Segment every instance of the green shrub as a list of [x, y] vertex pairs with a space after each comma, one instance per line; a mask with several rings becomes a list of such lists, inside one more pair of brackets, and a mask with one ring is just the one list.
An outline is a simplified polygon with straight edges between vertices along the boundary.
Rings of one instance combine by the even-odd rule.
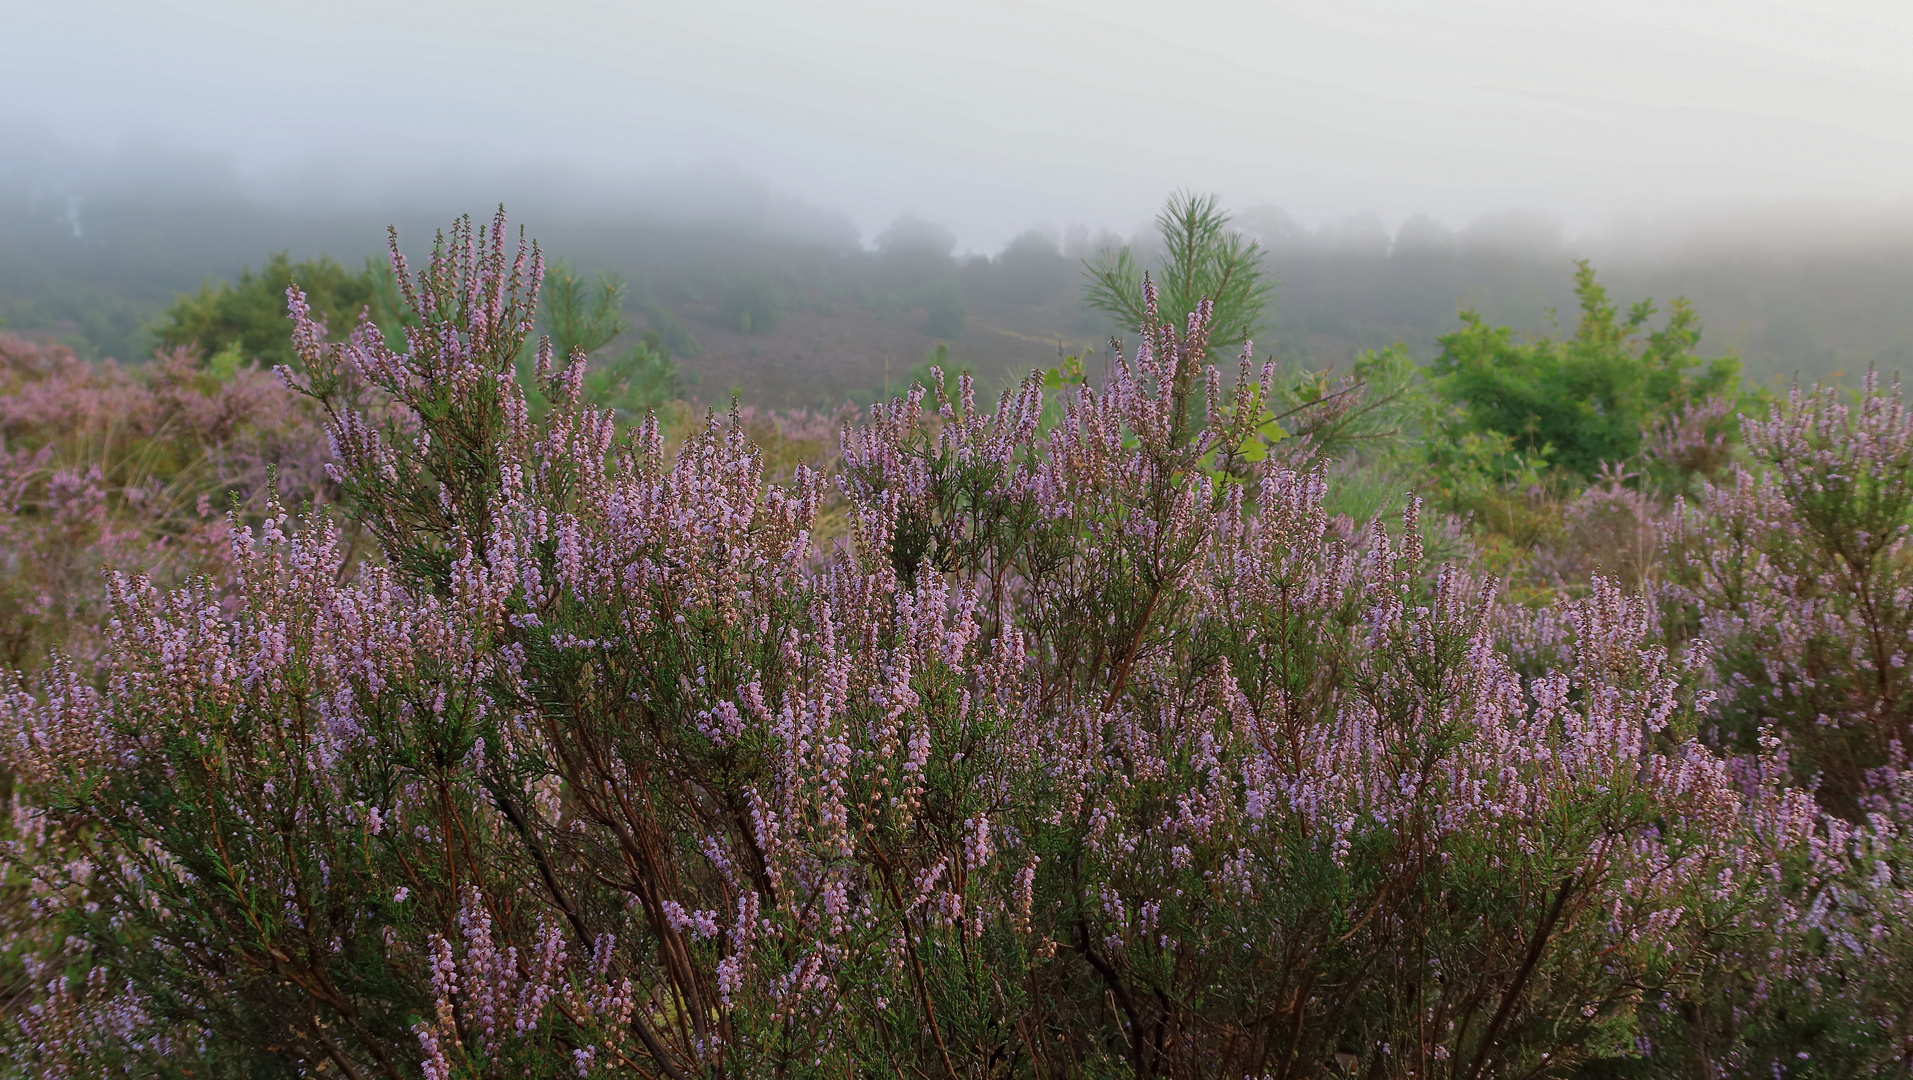
[[362, 309], [383, 307], [381, 274], [371, 265], [356, 274], [329, 257], [292, 263], [287, 252], [272, 253], [258, 273], [244, 268], [236, 282], [205, 283], [196, 295], [180, 294], [154, 331], [162, 347], [189, 347], [203, 357], [229, 356], [228, 369], [257, 358], [264, 366], [295, 365], [298, 360], [290, 340], [286, 289], [296, 284], [307, 296], [313, 310], [336, 336], [356, 325]]
[[1511, 328], [1490, 326], [1476, 310], [1461, 311], [1462, 328], [1439, 339], [1443, 350], [1431, 366], [1437, 397], [1451, 409], [1432, 449], [1438, 464], [1469, 440], [1496, 444], [1494, 469], [1520, 469], [1529, 464], [1561, 468], [1585, 482], [1604, 464], [1627, 461], [1641, 451], [1643, 429], [1710, 397], [1739, 394], [1739, 362], [1730, 356], [1704, 359], [1696, 354], [1702, 326], [1685, 299], [1672, 301], [1666, 325], [1656, 331], [1646, 325], [1656, 311], [1651, 301], [1636, 302], [1623, 316], [1586, 262], [1579, 262], [1575, 273], [1581, 316], [1573, 337], [1518, 342]]

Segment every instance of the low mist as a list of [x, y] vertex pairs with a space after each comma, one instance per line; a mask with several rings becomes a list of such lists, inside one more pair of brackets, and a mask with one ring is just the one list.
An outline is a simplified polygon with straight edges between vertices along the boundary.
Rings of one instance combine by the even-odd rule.
[[0, 52], [0, 316], [11, 331], [58, 337], [88, 356], [137, 360], [151, 351], [153, 319], [179, 294], [258, 266], [274, 251], [361, 265], [395, 224], [409, 252], [460, 213], [488, 214], [498, 205], [577, 270], [625, 276], [635, 326], [672, 322], [699, 397], [810, 405], [884, 391], [936, 348], [993, 380], [1105, 345], [1112, 326], [1080, 304], [1082, 262], [1116, 244], [1151, 245], [1150, 218], [1173, 190], [1216, 192], [1279, 278], [1260, 344], [1295, 366], [1331, 367], [1398, 340], [1426, 360], [1466, 306], [1527, 333], [1571, 317], [1573, 260], [1590, 259], [1619, 300], [1691, 298], [1706, 326], [1705, 350], [1735, 350], [1760, 380], [1905, 367], [1913, 335], [1902, 301], [1913, 275], [1913, 79], [1903, 63], [1913, 20], [1899, 7], [1850, 5], [1838, 21], [1801, 2], [1730, 15], [1698, 3], [1605, 5], [1599, 11], [1405, 3], [1152, 6], [1002, 3], [919, 11], [872, 4], [710, 5], [229, 4], [201, 0], [159, 8], [121, 3], [30, 4], [13, 14]]

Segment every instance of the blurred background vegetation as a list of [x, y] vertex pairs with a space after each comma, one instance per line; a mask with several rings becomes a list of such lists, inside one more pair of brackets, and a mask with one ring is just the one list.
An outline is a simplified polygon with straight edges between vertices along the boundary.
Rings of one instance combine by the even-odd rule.
[[[1422, 218], [1389, 232], [1371, 218], [1308, 231], [1274, 209], [1233, 210], [1206, 193], [1177, 192], [1135, 236], [1032, 228], [992, 255], [962, 254], [948, 228], [905, 214], [863, 245], [845, 220], [786, 224], [525, 213], [549, 261], [539, 327], [560, 354], [587, 354], [587, 396], [629, 424], [655, 411], [675, 433], [737, 401], [775, 470], [828, 456], [844, 409], [902, 393], [938, 368], [971, 373], [986, 400], [1038, 369], [1052, 386], [1107, 377], [1111, 336], [1134, 339], [1148, 273], [1170, 312], [1218, 299], [1212, 359], [1228, 370], [1245, 337], [1282, 370], [1251, 453], [1330, 470], [1330, 508], [1359, 520], [1398, 513], [1411, 491], [1456, 524], [1485, 566], [1538, 600], [1601, 571], [1635, 582], [1651, 570], [1643, 548], [1651, 502], [1690, 493], [1732, 459], [1732, 419], [1792, 379], [1854, 381], [1871, 366], [1893, 374], [1913, 353], [1913, 311], [1896, 299], [1913, 285], [1913, 242], [1769, 245], [1726, 258], [1720, 245], [1610, 251], [1599, 265], [1577, 258], [1552, 224], [1513, 216], [1484, 220], [1457, 234]], [[377, 243], [387, 224], [367, 215], [271, 209], [232, 195], [163, 203], [124, 195], [77, 206], [0, 188], [0, 333], [60, 347], [97, 366], [110, 357], [141, 386], [199, 385], [208, 396], [292, 360], [283, 294], [296, 283], [340, 339], [368, 313], [390, 339], [399, 335], [397, 287]], [[415, 265], [433, 233], [401, 213], [396, 223]], [[16, 422], [4, 449], [61, 440]], [[224, 499], [227, 480], [201, 486]]]
[[[917, 217], [900, 217], [865, 246], [851, 227], [777, 228], [746, 220], [675, 225], [654, 215], [513, 209], [593, 289], [602, 274], [618, 280], [619, 338], [603, 343], [604, 361], [623, 360], [638, 343], [676, 366], [676, 393], [711, 402], [818, 408], [875, 396], [900, 381], [937, 345], [993, 388], [1055, 361], [1059, 350], [1093, 359], [1129, 324], [1141, 269], [1152, 269], [1180, 304], [1196, 271], [1155, 226], [1125, 237], [1075, 228], [1034, 227], [991, 254], [959, 252], [948, 229]], [[296, 279], [337, 330], [380, 301], [380, 241], [389, 222], [420, 247], [443, 212], [312, 211], [261, 203], [235, 193], [106, 192], [80, 200], [0, 180], [0, 319], [13, 334], [62, 342], [84, 358], [140, 362], [158, 346], [193, 345], [223, 368], [257, 359], [268, 366], [289, 356], [278, 304], [286, 284]], [[1225, 298], [1230, 352], [1246, 333], [1292, 368], [1345, 368], [1364, 352], [1400, 343], [1417, 364], [1434, 362], [1465, 309], [1523, 339], [1571, 328], [1577, 307], [1574, 246], [1549, 222], [1507, 214], [1455, 231], [1421, 217], [1390, 231], [1371, 217], [1308, 230], [1273, 208], [1226, 209], [1189, 194], [1163, 215], [1227, 216], [1230, 229], [1210, 239], [1259, 272], [1236, 279]], [[1603, 283], [1619, 297], [1687, 297], [1706, 351], [1737, 356], [1750, 380], [1769, 387], [1792, 377], [1855, 379], [1869, 367], [1899, 371], [1913, 355], [1913, 309], [1898, 299], [1913, 289], [1913, 246], [1895, 233], [1876, 242], [1592, 252]], [[641, 382], [664, 376], [652, 360]]]

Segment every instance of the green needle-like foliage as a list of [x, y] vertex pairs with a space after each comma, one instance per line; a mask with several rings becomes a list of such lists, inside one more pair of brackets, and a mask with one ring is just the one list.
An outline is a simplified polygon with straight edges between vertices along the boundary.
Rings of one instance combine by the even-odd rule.
[[[1261, 328], [1265, 308], [1277, 284], [1265, 268], [1261, 246], [1230, 227], [1231, 215], [1220, 207], [1218, 196], [1181, 191], [1172, 195], [1155, 221], [1164, 249], [1162, 264], [1147, 274], [1157, 284], [1162, 312], [1192, 312], [1206, 298], [1214, 305], [1210, 348], [1218, 354], [1235, 352]], [[1085, 303], [1116, 318], [1131, 334], [1139, 334], [1146, 321], [1143, 281], [1146, 272], [1128, 245], [1086, 263]]]

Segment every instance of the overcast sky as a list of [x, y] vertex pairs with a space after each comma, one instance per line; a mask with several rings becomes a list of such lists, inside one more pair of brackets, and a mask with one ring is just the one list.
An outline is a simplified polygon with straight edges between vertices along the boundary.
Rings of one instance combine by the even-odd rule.
[[946, 3], [699, 0], [695, 3], [365, 0], [0, 0], [0, 117], [96, 148], [167, 146], [209, 156], [261, 188], [302, 177], [310, 197], [376, 197], [422, 184], [465, 185], [472, 199], [530, 177], [601, 189], [718, 164], [756, 175], [788, 195], [849, 213], [867, 240], [904, 210], [949, 224], [966, 248], [989, 251], [1036, 221], [1133, 229], [1178, 185], [1219, 192], [1230, 205], [1276, 204], [1310, 225], [1372, 210], [1391, 225], [1419, 212], [1459, 225], [1484, 212], [1525, 208], [1586, 232], [1624, 214], [1669, 214], [1798, 201], [1904, 201], [1913, 191], [1913, 4], [1742, 0], [1317, 0], [1307, 3], [955, 0]]

